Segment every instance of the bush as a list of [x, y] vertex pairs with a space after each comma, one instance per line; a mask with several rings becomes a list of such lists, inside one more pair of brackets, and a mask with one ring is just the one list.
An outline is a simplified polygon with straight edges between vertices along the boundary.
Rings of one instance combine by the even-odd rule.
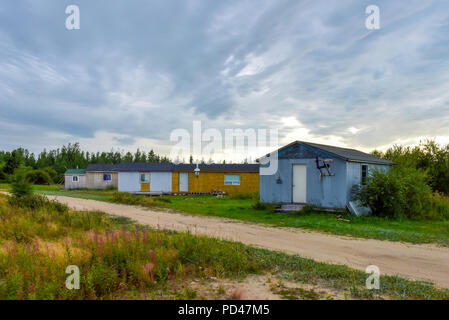
[[251, 207], [256, 210], [263, 210], [274, 211], [275, 207], [275, 205], [273, 204], [260, 202], [258, 199]]
[[42, 169], [44, 171], [50, 176], [51, 180], [53, 183], [57, 183], [63, 176], [64, 175], [59, 174], [56, 170], [51, 167], [47, 167]]
[[26, 179], [30, 182], [34, 184], [40, 184], [40, 185], [53, 183], [53, 181], [51, 177], [47, 171], [43, 170], [31, 170], [26, 173]]
[[444, 212], [441, 201], [437, 201], [427, 183], [427, 176], [425, 172], [417, 169], [397, 166], [386, 173], [379, 171], [373, 171], [367, 181], [365, 186], [361, 187], [356, 197], [362, 204], [370, 207], [373, 215], [381, 217], [388, 217], [425, 218], [429, 219], [444, 218], [444, 214], [441, 214], [436, 211]]
[[25, 208], [33, 210], [37, 210], [43, 208], [44, 208], [62, 213], [68, 211], [68, 207], [64, 204], [60, 203], [55, 200], [49, 200], [46, 196], [37, 194], [29, 194], [31, 195], [16, 196], [14, 195], [8, 198], [8, 202], [10, 206], [18, 208]]
[[26, 175], [28, 171], [24, 168], [20, 168], [16, 170], [14, 174], [11, 178], [11, 192], [14, 196], [19, 197], [31, 195], [33, 193], [31, 184], [27, 179]]
[[112, 202], [131, 205], [139, 205], [147, 207], [150, 207], [155, 206], [155, 202], [153, 198], [149, 197], [141, 196], [139, 196], [124, 192], [115, 192], [112, 198]]

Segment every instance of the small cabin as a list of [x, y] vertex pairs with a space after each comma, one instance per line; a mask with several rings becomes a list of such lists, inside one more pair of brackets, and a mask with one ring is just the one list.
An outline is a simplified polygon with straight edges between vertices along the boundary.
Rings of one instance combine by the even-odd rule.
[[344, 208], [352, 198], [352, 189], [354, 185], [363, 185], [371, 171], [376, 170], [388, 171], [393, 162], [353, 149], [344, 148], [301, 141], [296, 141], [257, 160], [261, 163], [261, 168], [270, 166], [277, 169], [269, 174], [260, 174], [260, 202], [286, 204], [310, 204], [325, 208]]
[[78, 189], [87, 188], [87, 179], [86, 170], [84, 169], [68, 169], [64, 174], [64, 183], [65, 189]]

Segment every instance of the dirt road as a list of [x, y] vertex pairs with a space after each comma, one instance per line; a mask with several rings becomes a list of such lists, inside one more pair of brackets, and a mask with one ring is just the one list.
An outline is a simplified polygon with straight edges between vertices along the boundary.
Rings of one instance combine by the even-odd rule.
[[140, 223], [163, 229], [168, 229], [180, 231], [190, 230], [193, 234], [202, 234], [223, 239], [238, 241], [247, 244], [298, 255], [319, 261], [337, 264], [344, 264], [357, 269], [364, 270], [369, 265], [375, 265], [379, 267], [381, 274], [398, 275], [411, 279], [433, 281], [437, 286], [449, 288], [449, 248], [444, 248], [431, 245], [419, 245], [377, 240], [357, 239], [295, 229], [269, 227], [213, 217], [193, 216], [149, 210], [137, 207], [61, 196], [52, 196], [75, 210], [98, 210], [109, 214], [128, 217]]

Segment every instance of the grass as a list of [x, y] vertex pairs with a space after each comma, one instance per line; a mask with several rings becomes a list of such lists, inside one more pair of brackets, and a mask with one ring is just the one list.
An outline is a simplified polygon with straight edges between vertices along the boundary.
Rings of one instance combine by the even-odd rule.
[[[318, 263], [312, 260], [248, 246], [243, 244], [184, 233], [178, 233], [151, 229], [122, 218], [115, 218], [99, 212], [93, 213], [74, 211], [59, 207], [57, 211], [50, 202], [35, 210], [9, 206], [6, 195], [0, 195], [0, 299], [164, 299], [201, 298], [191, 287], [191, 280], [217, 278], [240, 279], [252, 274], [275, 274], [290, 281], [307, 284], [322, 284], [342, 291], [350, 298], [374, 299], [379, 298], [412, 299], [449, 299], [449, 290], [435, 288], [432, 284], [406, 280], [398, 277], [380, 276], [380, 291], [365, 290], [366, 273], [343, 266]], [[79, 266], [81, 278], [79, 290], [67, 290], [64, 285], [67, 275], [65, 271], [68, 265]], [[317, 298], [313, 293], [299, 290], [282, 292], [285, 297], [291, 298], [295, 296], [310, 299]]]
[[[33, 185], [33, 190], [35, 193], [47, 195], [55, 195], [87, 199], [103, 201], [110, 201], [115, 190], [108, 189], [104, 190], [80, 189], [64, 190], [62, 185]], [[0, 183], [0, 190], [4, 190], [6, 191], [10, 189], [10, 185], [5, 183]]]
[[262, 223], [274, 226], [300, 228], [362, 238], [367, 238], [415, 243], [435, 243], [445, 246], [449, 246], [449, 220], [437, 221], [426, 220], [392, 219], [364, 216], [359, 217], [346, 213], [340, 213], [348, 222], [337, 219], [334, 213], [310, 211], [285, 214], [273, 214], [273, 206], [262, 207], [258, 209], [255, 205], [254, 195], [248, 194], [219, 197], [206, 195], [186, 196], [174, 196], [152, 197], [134, 196], [126, 193], [116, 194], [114, 190], [62, 190], [58, 187], [52, 186], [35, 186], [36, 192], [48, 195], [59, 195], [104, 201], [114, 201], [120, 203], [139, 205], [173, 210], [180, 213], [184, 213], [233, 219], [254, 223]]
[[[411, 220], [407, 219], [397, 220], [367, 216], [358, 217], [347, 213], [338, 213], [343, 219], [351, 221], [337, 220], [337, 214], [333, 213], [311, 211], [292, 213], [273, 213], [273, 207], [269, 206], [261, 210], [255, 209], [254, 200], [243, 198], [204, 196], [169, 196], [149, 198], [127, 195], [121, 195], [122, 199], [117, 202], [169, 208], [178, 212], [234, 219], [243, 221], [268, 224], [274, 226], [301, 228], [326, 232], [341, 235], [345, 235], [363, 238], [370, 238], [383, 240], [400, 241], [415, 243], [437, 243], [449, 247], [449, 221]], [[121, 201], [124, 197], [127, 201]], [[133, 203], [133, 199], [138, 202]]]

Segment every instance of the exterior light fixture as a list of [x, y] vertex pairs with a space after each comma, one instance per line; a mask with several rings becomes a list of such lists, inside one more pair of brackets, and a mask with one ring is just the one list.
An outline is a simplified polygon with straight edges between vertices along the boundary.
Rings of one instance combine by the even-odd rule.
[[196, 166], [195, 170], [194, 168], [195, 175], [198, 179], [199, 175], [200, 171], [199, 166], [197, 162]]

